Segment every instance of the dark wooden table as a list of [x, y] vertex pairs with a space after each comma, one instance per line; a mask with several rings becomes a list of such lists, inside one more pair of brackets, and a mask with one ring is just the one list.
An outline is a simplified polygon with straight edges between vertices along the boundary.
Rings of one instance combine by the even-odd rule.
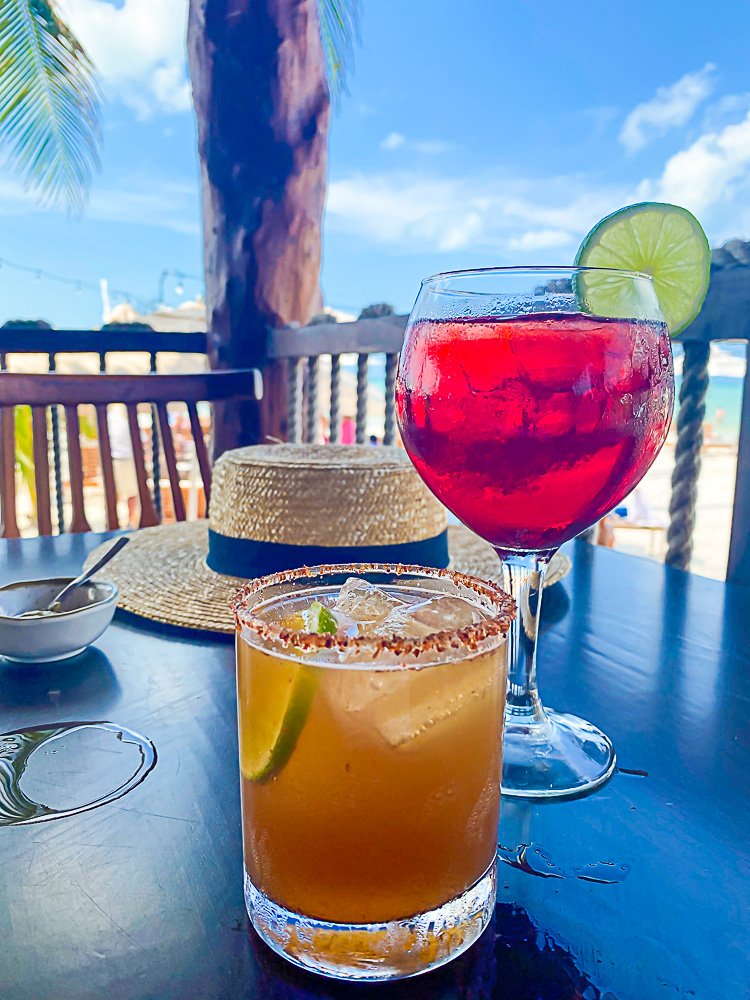
[[[118, 620], [89, 652], [66, 664], [21, 668], [0, 660], [0, 730], [7, 732], [41, 724], [108, 719], [142, 733], [156, 745], [159, 760], [150, 775], [128, 795], [89, 812], [32, 825], [0, 827], [0, 996], [39, 1000], [159, 1000], [231, 998], [414, 997], [532, 1000], [644, 1000], [679, 997], [737, 1000], [750, 996], [750, 591], [670, 570], [649, 562], [577, 544], [572, 574], [547, 594], [540, 661], [542, 695], [551, 706], [580, 713], [605, 729], [616, 743], [621, 769], [607, 787], [582, 800], [536, 805], [505, 802], [499, 838], [511, 862], [529, 844], [517, 869], [501, 862], [498, 905], [492, 928], [468, 954], [438, 973], [392, 986], [341, 986], [297, 971], [270, 953], [249, 929], [242, 902], [233, 651], [227, 642], [171, 636]], [[0, 543], [0, 581], [75, 573], [100, 535]], [[561, 877], [540, 878], [522, 867]]]

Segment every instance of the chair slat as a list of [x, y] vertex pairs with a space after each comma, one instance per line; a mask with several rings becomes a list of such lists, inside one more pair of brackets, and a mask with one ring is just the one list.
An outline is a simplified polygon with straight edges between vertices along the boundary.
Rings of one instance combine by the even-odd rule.
[[131, 442], [140, 503], [140, 514], [139, 527], [146, 527], [154, 526], [159, 523], [151, 494], [149, 490], [145, 462], [145, 454], [138, 421], [138, 411], [137, 404], [128, 404], [127, 411]]
[[151, 457], [152, 479], [153, 488], [152, 493], [155, 508], [158, 520], [161, 524], [163, 517], [161, 490], [161, 459], [160, 436], [157, 428], [158, 424], [158, 419], [157, 404], [151, 404], [151, 425], [152, 429], [151, 442]]
[[40, 535], [52, 535], [52, 530], [50, 495], [49, 443], [48, 436], [46, 407], [32, 406], [32, 433], [38, 531]]
[[64, 518], [64, 502], [62, 482], [62, 452], [60, 438], [60, 415], [58, 406], [54, 405], [51, 408], [51, 421], [53, 456], [53, 474], [55, 490], [55, 499], [58, 533], [63, 533], [65, 529]]
[[317, 356], [308, 357], [307, 366], [307, 388], [305, 441], [309, 443], [317, 443], [318, 425], [318, 394], [319, 360]]
[[116, 530], [120, 527], [117, 509], [117, 496], [109, 430], [107, 419], [107, 407], [104, 403], [95, 406], [97, 419], [99, 446], [104, 487], [108, 530]]
[[396, 424], [395, 417], [395, 385], [398, 361], [398, 354], [386, 354], [385, 387], [385, 404], [384, 445], [394, 445]]
[[64, 406], [66, 422], [72, 513], [70, 531], [74, 533], [86, 532], [92, 529], [86, 517], [83, 490], [83, 468], [77, 405], [70, 404]]
[[211, 467], [198, 415], [196, 403], [188, 403], [187, 407], [200, 471], [203, 484], [207, 508], [210, 502], [211, 480]]
[[[15, 475], [15, 418], [14, 409], [0, 408], [0, 537], [19, 537], [16, 520]], [[7, 367], [7, 359], [5, 351], [0, 351], [0, 371], [5, 371]], [[5, 429], [6, 421], [14, 430], [6, 433]]]
[[15, 407], [0, 407], [0, 515], [2, 522], [2, 537], [9, 538], [20, 538], [16, 514], [15, 465]]
[[[55, 494], [55, 504], [57, 519], [57, 527], [58, 533], [63, 533], [65, 529], [64, 520], [64, 502], [62, 482], [62, 468], [60, 434], [60, 418], [58, 406], [52, 404], [50, 408], [53, 463], [53, 478]], [[53, 374], [56, 370], [56, 352], [48, 352], [48, 371]]]
[[367, 386], [368, 354], [359, 354], [357, 361], [356, 415], [356, 443], [361, 444], [365, 443], [366, 429], [367, 405]]
[[155, 404], [157, 412], [162, 446], [164, 453], [170, 485], [176, 521], [184, 521], [186, 517], [185, 505], [180, 486], [180, 481], [173, 438], [169, 423], [167, 405], [163, 403]]
[[329, 439], [330, 443], [339, 443], [341, 435], [340, 398], [340, 355], [336, 354], [331, 356], [331, 374]]

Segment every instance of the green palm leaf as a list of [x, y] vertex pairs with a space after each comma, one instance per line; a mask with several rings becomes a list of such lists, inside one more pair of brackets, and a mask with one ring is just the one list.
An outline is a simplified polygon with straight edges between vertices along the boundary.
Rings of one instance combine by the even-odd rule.
[[343, 87], [346, 69], [352, 57], [354, 44], [358, 34], [359, 14], [359, 0], [319, 0], [318, 5], [321, 36], [331, 90], [336, 96]]
[[81, 208], [94, 171], [99, 169], [100, 119], [100, 98], [93, 65], [72, 32], [57, 14], [51, 0], [0, 0], [0, 140], [5, 144], [10, 160], [20, 171], [26, 184], [36, 190], [47, 202], [65, 200], [73, 210]]

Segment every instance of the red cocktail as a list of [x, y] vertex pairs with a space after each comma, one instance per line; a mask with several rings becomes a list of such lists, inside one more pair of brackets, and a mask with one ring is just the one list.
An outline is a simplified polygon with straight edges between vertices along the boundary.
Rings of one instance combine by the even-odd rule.
[[412, 330], [405, 349], [397, 392], [397, 407], [405, 445], [424, 482], [459, 519], [499, 549], [525, 552], [553, 550], [609, 512], [642, 478], [664, 442], [671, 417], [673, 376], [668, 331], [663, 323], [642, 324], [575, 314], [538, 314], [505, 319], [481, 318], [419, 321]]
[[520, 612], [509, 633], [503, 791], [530, 798], [566, 795], [595, 788], [613, 773], [616, 754], [604, 732], [576, 716], [544, 710], [536, 686], [536, 642], [541, 594], [547, 562], [558, 546], [574, 537], [620, 503], [649, 469], [666, 437], [673, 405], [673, 372], [668, 332], [651, 279], [647, 275], [604, 268], [491, 268], [437, 275], [423, 283], [408, 324], [397, 380], [397, 413], [404, 444], [424, 482], [457, 517], [496, 548], [503, 561], [504, 587], [513, 594]]

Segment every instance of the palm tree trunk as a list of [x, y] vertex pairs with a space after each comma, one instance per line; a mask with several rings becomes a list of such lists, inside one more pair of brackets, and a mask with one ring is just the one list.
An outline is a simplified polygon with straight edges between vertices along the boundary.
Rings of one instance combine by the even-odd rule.
[[318, 24], [317, 0], [190, 0], [188, 49], [201, 159], [205, 264], [210, 365], [217, 369], [258, 365], [265, 368], [266, 395], [261, 406], [230, 404], [214, 408], [214, 458], [228, 448], [255, 442], [268, 435], [285, 436], [283, 388], [277, 374], [265, 365], [266, 328], [306, 322], [320, 307], [321, 224], [325, 192], [330, 101]]

